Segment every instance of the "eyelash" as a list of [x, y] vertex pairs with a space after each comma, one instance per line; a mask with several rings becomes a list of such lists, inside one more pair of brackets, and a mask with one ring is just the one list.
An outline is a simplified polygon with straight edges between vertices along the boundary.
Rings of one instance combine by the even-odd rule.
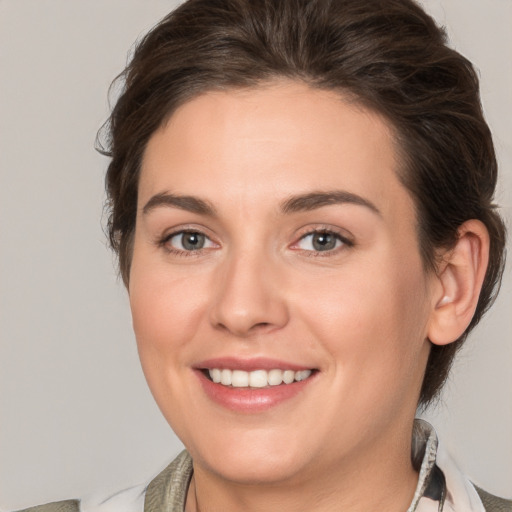
[[341, 242], [341, 247], [336, 247], [332, 249], [321, 251], [309, 250], [297, 248], [294, 250], [298, 250], [308, 257], [327, 257], [332, 256], [342, 250], [349, 248], [354, 247], [355, 243], [351, 240], [337, 231], [329, 227], [318, 227], [308, 231], [301, 235], [297, 242], [292, 245], [292, 248], [296, 247], [299, 243], [309, 237], [318, 234], [334, 236], [337, 242]]
[[205, 248], [201, 248], [196, 250], [185, 250], [177, 249], [170, 245], [169, 244], [170, 240], [175, 237], [179, 235], [183, 235], [187, 234], [194, 235], [194, 234], [204, 236], [208, 241], [212, 242], [210, 237], [200, 230], [196, 229], [181, 229], [167, 234], [157, 241], [157, 245], [165, 250], [170, 254], [181, 257], [191, 257], [195, 256], [200, 255]]
[[[308, 231], [301, 235], [297, 241], [292, 244], [291, 248], [300, 251], [308, 257], [327, 257], [337, 253], [344, 248], [350, 248], [355, 245], [353, 241], [331, 228], [319, 227]], [[191, 257], [200, 255], [202, 251], [210, 248], [202, 248], [195, 250], [185, 250], [177, 249], [169, 245], [170, 240], [178, 235], [193, 234], [204, 236], [209, 242], [214, 244], [208, 235], [201, 231], [196, 229], [181, 229], [167, 234], [157, 241], [157, 245], [165, 249], [170, 254], [181, 257]], [[313, 236], [319, 234], [334, 236], [337, 242], [341, 242], [342, 246], [322, 251], [302, 249], [296, 247], [300, 242], [305, 240], [308, 236]]]

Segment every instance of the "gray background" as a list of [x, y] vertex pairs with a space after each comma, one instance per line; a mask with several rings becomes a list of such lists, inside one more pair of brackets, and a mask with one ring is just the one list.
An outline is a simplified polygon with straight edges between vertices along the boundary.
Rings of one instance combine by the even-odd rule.
[[[13, 508], [99, 491], [115, 490], [147, 480], [179, 451], [180, 445], [157, 410], [144, 381], [137, 358], [125, 291], [117, 280], [102, 230], [103, 174], [108, 161], [93, 151], [95, 132], [108, 115], [107, 88], [112, 78], [123, 68], [130, 45], [176, 3], [162, 0], [0, 0], [0, 224], [0, 315], [1, 337], [0, 360], [0, 507]], [[509, 264], [499, 301], [464, 349], [439, 407], [427, 413], [457, 461], [475, 481], [496, 493], [512, 496], [512, 276]], [[496, 140], [502, 172], [498, 199], [510, 226], [512, 217], [512, 122], [512, 0], [423, 0], [428, 10], [447, 26], [453, 45], [475, 63], [481, 72], [484, 107]]]

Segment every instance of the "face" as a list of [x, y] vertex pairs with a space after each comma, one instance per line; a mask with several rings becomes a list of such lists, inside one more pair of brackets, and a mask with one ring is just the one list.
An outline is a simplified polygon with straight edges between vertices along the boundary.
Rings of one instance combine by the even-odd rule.
[[431, 308], [431, 278], [424, 272], [418, 246], [413, 201], [396, 176], [397, 162], [391, 129], [381, 117], [344, 100], [333, 92], [313, 90], [301, 84], [283, 82], [256, 89], [207, 93], [183, 105], [150, 139], [142, 165], [129, 293], [140, 358], [150, 388], [165, 417], [193, 456], [196, 466], [232, 481], [272, 482], [311, 477], [309, 473], [368, 462], [367, 458], [410, 443], [410, 430], [428, 354], [426, 335]]

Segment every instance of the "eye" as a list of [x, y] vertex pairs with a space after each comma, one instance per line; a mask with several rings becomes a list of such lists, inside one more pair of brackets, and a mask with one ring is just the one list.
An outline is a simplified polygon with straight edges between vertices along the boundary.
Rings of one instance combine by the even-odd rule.
[[338, 234], [331, 231], [316, 231], [303, 236], [296, 245], [297, 248], [307, 251], [324, 252], [335, 250], [345, 244], [347, 245], [351, 245], [351, 243], [343, 237]]
[[165, 240], [165, 244], [173, 250], [189, 252], [211, 247], [215, 245], [205, 234], [195, 231], [180, 231], [182, 232], [175, 233], [171, 235]]

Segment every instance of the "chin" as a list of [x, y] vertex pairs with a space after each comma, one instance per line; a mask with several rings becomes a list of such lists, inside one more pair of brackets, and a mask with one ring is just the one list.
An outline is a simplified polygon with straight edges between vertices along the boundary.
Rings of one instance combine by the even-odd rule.
[[208, 470], [229, 481], [245, 485], [257, 485], [277, 483], [283, 482], [292, 479], [300, 470], [296, 462], [285, 460], [277, 460], [274, 458], [242, 456], [234, 454], [230, 457], [227, 457], [223, 460], [205, 460], [204, 462]]
[[288, 443], [279, 435], [261, 432], [255, 433], [249, 432], [237, 439], [233, 436], [227, 439], [220, 440], [217, 435], [215, 441], [211, 440], [202, 446], [195, 445], [190, 447], [189, 451], [196, 464], [224, 479], [245, 485], [282, 482], [294, 477], [306, 464], [306, 456], [307, 450], [291, 441], [288, 434]]

